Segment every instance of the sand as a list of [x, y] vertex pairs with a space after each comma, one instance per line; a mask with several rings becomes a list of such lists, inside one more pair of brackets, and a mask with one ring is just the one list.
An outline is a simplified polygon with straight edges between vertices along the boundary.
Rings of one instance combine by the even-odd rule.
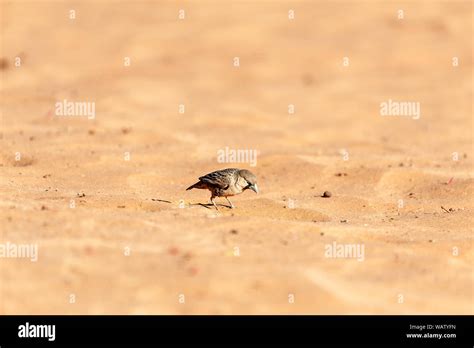
[[[417, 1], [401, 4], [372, 1], [325, 2], [245, 1], [201, 1], [189, 2], [139, 1], [17, 2], [1, 1], [1, 68], [0, 243], [37, 245], [38, 261], [17, 257], [0, 257], [0, 314], [437, 314], [442, 313], [473, 314], [473, 230], [472, 3], [468, 1]], [[259, 195], [249, 191], [233, 198], [234, 211], [221, 206], [219, 213], [198, 204], [208, 202], [209, 192], [201, 190], [184, 191], [202, 174], [228, 167], [248, 168], [258, 176]], [[55, 103], [66, 101], [95, 102], [95, 117], [56, 115]], [[381, 116], [381, 103], [391, 100], [420, 103], [420, 116]], [[218, 163], [216, 154], [224, 148], [257, 151], [257, 163]], [[364, 257], [328, 257], [327, 250], [341, 246], [356, 246]], [[179, 9], [185, 9], [185, 19], [179, 20]], [[321, 198], [323, 191], [331, 191], [331, 198]], [[288, 18], [289, 9], [296, 11], [294, 20]], [[21, 66], [15, 66], [15, 57], [21, 57]], [[401, 5], [404, 19], [397, 18]]]

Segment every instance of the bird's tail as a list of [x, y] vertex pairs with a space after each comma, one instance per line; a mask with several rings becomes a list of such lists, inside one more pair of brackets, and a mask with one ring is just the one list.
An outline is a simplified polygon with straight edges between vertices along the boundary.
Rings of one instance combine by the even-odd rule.
[[201, 182], [198, 182], [188, 187], [186, 190], [190, 190], [194, 188], [200, 188], [200, 186]]

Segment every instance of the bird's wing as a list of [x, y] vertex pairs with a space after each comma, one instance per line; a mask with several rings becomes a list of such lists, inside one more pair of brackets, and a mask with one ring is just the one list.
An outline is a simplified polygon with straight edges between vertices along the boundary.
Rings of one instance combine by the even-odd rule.
[[222, 170], [216, 171], [205, 175], [199, 178], [199, 180], [208, 184], [222, 189], [226, 189], [232, 182], [234, 176], [239, 170], [235, 168], [229, 168]]

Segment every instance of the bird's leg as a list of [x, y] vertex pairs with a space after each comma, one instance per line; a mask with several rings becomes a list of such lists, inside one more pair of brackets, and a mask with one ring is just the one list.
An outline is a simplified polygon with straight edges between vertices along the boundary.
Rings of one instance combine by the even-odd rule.
[[230, 208], [233, 209], [234, 209], [234, 206], [230, 200], [229, 200], [227, 196], [225, 197], [229, 204], [230, 204]]
[[213, 194], [210, 199], [210, 201], [216, 209], [218, 211], [219, 211], [216, 204], [214, 200], [215, 196]]

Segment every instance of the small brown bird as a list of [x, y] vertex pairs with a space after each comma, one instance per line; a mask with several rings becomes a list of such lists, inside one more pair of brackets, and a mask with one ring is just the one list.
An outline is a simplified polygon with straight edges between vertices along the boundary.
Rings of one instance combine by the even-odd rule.
[[228, 168], [207, 174], [199, 178], [199, 181], [186, 189], [190, 190], [194, 188], [201, 189], [207, 189], [211, 191], [211, 196], [210, 201], [217, 210], [218, 210], [214, 200], [215, 197], [225, 197], [229, 203], [232, 210], [234, 207], [228, 197], [239, 194], [248, 189], [252, 190], [256, 193], [258, 193], [257, 179], [255, 175], [248, 170], [235, 168]]

